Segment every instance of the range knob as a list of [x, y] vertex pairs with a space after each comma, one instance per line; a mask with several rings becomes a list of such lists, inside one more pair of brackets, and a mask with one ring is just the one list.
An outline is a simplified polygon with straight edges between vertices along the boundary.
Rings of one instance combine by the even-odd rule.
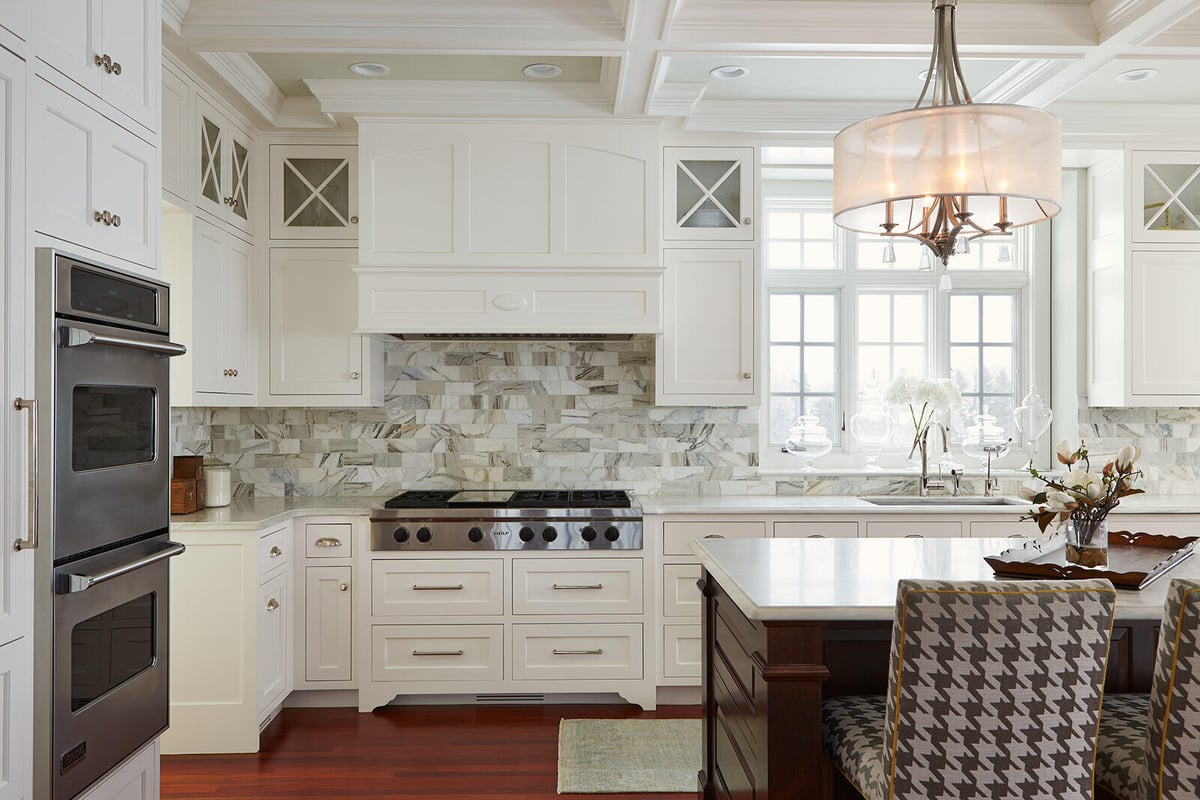
[[418, 542], [427, 543], [432, 540], [432, 531], [427, 527], [421, 527], [417, 533]]
[[398, 527], [393, 532], [393, 538], [395, 542], [400, 543], [407, 542], [410, 536], [409, 530], [404, 527]]
[[609, 526], [605, 532], [606, 541], [613, 542], [617, 541], [620, 535], [619, 529], [615, 526]]
[[476, 526], [471, 528], [468, 532], [468, 538], [471, 542], [476, 543], [482, 541], [484, 534], [480, 528]]
[[535, 534], [532, 528], [526, 526], [519, 529], [519, 538], [524, 542], [529, 542], [533, 540]]
[[594, 527], [589, 525], [582, 528], [581, 532], [581, 536], [584, 541], [591, 542], [597, 538], [597, 532]]
[[556, 540], [558, 536], [557, 530], [552, 526], [548, 526], [542, 530], [542, 538], [547, 542], [552, 542]]

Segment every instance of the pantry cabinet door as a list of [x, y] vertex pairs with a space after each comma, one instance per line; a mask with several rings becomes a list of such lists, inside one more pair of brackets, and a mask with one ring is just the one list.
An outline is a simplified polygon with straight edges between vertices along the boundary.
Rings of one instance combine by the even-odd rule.
[[1175, 396], [1179, 405], [1190, 405], [1200, 394], [1200, 364], [1193, 358], [1179, 356], [1194, 353], [1200, 346], [1200, 318], [1195, 309], [1195, 298], [1200, 295], [1200, 252], [1135, 251], [1132, 255], [1130, 278], [1130, 317], [1127, 323], [1130, 336], [1127, 370], [1132, 372], [1130, 388], [1134, 397], [1141, 395]]
[[160, 190], [158, 176], [158, 157], [155, 147], [112, 123], [107, 123], [106, 135], [96, 140], [100, 148], [96, 161], [96, 195], [99, 208], [112, 214], [112, 221], [106, 225], [102, 220], [99, 230], [103, 233], [104, 251], [133, 262], [158, 269], [158, 233], [160, 221]]
[[227, 236], [221, 283], [221, 327], [223, 360], [233, 372], [226, 385], [228, 391], [237, 394], [252, 394], [255, 390], [255, 373], [253, 367], [253, 328], [251, 294], [252, 290], [253, 246], [233, 236]]
[[67, 241], [102, 250], [103, 244], [94, 215], [99, 208], [95, 191], [97, 140], [103, 138], [105, 120], [80, 102], [40, 78], [33, 81], [31, 116], [36, 135], [31, 143], [33, 169], [30, 195], [34, 229]]
[[101, 95], [103, 68], [95, 63], [96, 56], [102, 56], [100, 8], [93, 0], [30, 0], [35, 12], [35, 43], [39, 59], [91, 92]]
[[160, 46], [160, 0], [95, 0], [100, 9], [101, 40], [104, 51], [114, 62], [111, 71], [105, 67], [96, 68], [101, 76], [101, 94], [105, 101], [151, 131], [159, 131], [158, 90], [161, 53]]

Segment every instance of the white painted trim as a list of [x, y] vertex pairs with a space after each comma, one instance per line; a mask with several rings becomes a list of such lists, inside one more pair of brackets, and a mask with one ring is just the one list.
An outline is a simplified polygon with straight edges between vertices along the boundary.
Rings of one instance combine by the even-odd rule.
[[652, 95], [648, 100], [646, 113], [651, 116], [680, 116], [685, 117], [691, 115], [697, 104], [702, 98], [708, 85], [704, 83], [680, 82], [664, 82], [656, 87]]
[[[464, 26], [486, 28], [557, 28], [576, 25], [620, 32], [622, 14], [616, 12], [616, 5], [626, 5], [625, 0], [508, 0], [500, 4], [492, 0], [457, 0], [451, 4], [443, 0], [407, 0], [381, 3], [377, 0], [289, 0], [285, 12], [291, 28], [331, 26], [369, 28], [402, 26], [431, 28]], [[279, 4], [239, 0], [205, 0], [189, 11], [188, 28], [221, 27], [274, 26], [279, 24]]]
[[405, 117], [449, 116], [454, 117], [472, 116], [585, 118], [612, 117], [612, 102], [605, 87], [597, 82], [549, 82], [538, 84], [513, 81], [388, 81], [366, 82], [350, 80], [310, 80], [304, 81], [318, 99], [323, 112], [333, 114], [353, 114], [360, 117], [383, 115]]
[[1047, 59], [1025, 59], [1016, 63], [991, 82], [973, 94], [974, 101], [981, 103], [1018, 103], [1026, 92], [1062, 70], [1065, 66], [1061, 60]]
[[179, 36], [182, 32], [182, 28], [191, 0], [162, 0], [162, 20], [172, 32]]
[[248, 53], [202, 51], [197, 53], [226, 82], [272, 124], [277, 124], [278, 115], [285, 99], [284, 94]]

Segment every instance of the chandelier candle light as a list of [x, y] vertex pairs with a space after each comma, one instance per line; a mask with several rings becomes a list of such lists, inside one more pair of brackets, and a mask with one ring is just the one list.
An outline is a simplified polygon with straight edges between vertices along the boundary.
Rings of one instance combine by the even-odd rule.
[[965, 85], [954, 32], [957, 0], [932, 0], [936, 23], [930, 67], [921, 94], [914, 108], [862, 121], [843, 129], [834, 139], [833, 220], [840, 226], [857, 232], [914, 238], [928, 247], [945, 265], [952, 254], [967, 251], [967, 241], [983, 236], [1010, 234], [1013, 229], [1049, 219], [1061, 211], [1061, 122], [1041, 109], [1008, 104], [974, 103]]

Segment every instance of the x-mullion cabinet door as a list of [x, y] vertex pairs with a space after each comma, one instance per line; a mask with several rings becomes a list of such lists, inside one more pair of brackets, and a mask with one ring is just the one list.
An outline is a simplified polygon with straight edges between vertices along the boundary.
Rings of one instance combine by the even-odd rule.
[[667, 147], [664, 152], [664, 238], [670, 240], [715, 241], [750, 241], [754, 239], [754, 194], [755, 178], [754, 148]]

